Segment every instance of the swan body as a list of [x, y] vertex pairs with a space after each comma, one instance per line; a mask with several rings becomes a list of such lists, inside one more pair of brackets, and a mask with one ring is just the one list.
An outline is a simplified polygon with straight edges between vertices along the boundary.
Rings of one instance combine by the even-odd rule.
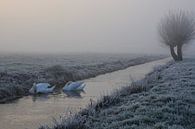
[[83, 90], [85, 86], [84, 82], [71, 82], [71, 81], [67, 83], [63, 88], [64, 91], [76, 91]]
[[45, 93], [49, 93], [53, 92], [53, 91], [55, 87], [56, 86], [52, 86], [51, 88], [51, 85], [47, 83], [37, 83], [39, 84], [34, 83], [33, 86], [29, 91], [31, 94]]

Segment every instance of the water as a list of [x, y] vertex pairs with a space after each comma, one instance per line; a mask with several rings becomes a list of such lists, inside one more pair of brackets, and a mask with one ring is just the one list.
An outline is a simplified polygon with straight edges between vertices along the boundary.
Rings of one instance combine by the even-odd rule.
[[142, 79], [148, 73], [155, 67], [162, 64], [163, 65], [171, 59], [164, 59], [160, 60], [151, 62], [140, 65], [133, 66], [126, 69], [117, 71], [110, 73], [98, 76], [94, 78], [84, 80], [86, 84], [85, 92], [77, 93], [64, 93], [62, 92], [58, 94], [49, 95], [35, 96], [27, 96], [22, 98], [18, 100], [13, 103], [5, 104], [0, 105], [0, 128], [5, 129], [26, 129], [24, 128], [34, 129], [38, 128], [40, 125], [47, 124], [51, 125], [54, 117], [58, 119], [60, 115], [63, 116], [67, 116], [67, 111], [77, 111], [81, 109], [79, 108], [84, 108], [90, 101], [90, 99], [94, 100], [94, 101], [102, 95], [111, 93], [115, 89], [128, 85], [131, 81], [131, 79], [136, 80]]

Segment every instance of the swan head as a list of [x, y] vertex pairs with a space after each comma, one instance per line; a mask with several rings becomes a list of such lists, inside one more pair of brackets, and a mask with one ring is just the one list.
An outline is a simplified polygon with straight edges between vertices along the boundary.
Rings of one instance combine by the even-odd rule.
[[33, 85], [31, 89], [30, 88], [30, 93], [35, 94], [36, 92], [36, 83], [33, 83]]
[[37, 86], [36, 85], [36, 83], [33, 83], [33, 87]]

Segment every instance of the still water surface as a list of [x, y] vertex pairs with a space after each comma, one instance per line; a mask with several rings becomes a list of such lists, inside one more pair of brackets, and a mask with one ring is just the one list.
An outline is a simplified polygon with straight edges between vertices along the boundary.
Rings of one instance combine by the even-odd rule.
[[0, 104], [0, 129], [37, 129], [40, 125], [47, 124], [51, 125], [51, 121], [55, 118], [57, 119], [61, 116], [67, 116], [67, 112], [70, 111], [74, 112], [79, 110], [85, 107], [90, 101], [90, 99], [94, 100], [94, 101], [102, 95], [109, 94], [114, 90], [130, 84], [132, 79], [135, 80], [139, 80], [143, 78], [147, 74], [155, 67], [166, 63], [171, 59], [167, 58], [168, 59], [164, 59], [130, 67], [126, 69], [117, 71], [110, 73], [98, 76], [97, 77], [84, 80], [86, 86], [84, 92], [78, 93], [71, 93], [69, 92], [65, 93], [63, 92], [54, 94], [37, 96], [27, 96], [17, 100], [12, 103], [4, 104]]

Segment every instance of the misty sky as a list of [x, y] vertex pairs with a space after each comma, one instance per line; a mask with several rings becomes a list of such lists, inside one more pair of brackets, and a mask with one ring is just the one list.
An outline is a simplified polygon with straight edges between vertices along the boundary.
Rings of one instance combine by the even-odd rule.
[[[157, 31], [157, 27], [160, 20], [165, 14], [172, 10], [174, 11], [180, 9], [191, 11], [195, 11], [195, 0], [0, 0], [0, 52], [15, 53], [56, 53], [79, 52], [110, 52], [114, 53], [118, 52], [123, 53], [143, 53], [162, 53], [169, 50], [160, 43]], [[191, 47], [185, 49], [195, 50], [195, 41]]]

